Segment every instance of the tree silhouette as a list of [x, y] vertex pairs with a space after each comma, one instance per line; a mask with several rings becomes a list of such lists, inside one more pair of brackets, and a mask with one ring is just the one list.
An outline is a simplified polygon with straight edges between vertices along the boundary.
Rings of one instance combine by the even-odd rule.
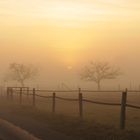
[[118, 68], [116, 68], [110, 65], [109, 63], [105, 62], [90, 62], [89, 65], [85, 66], [85, 67], [82, 73], [81, 74], [81, 79], [87, 81], [92, 81], [96, 83], [97, 85], [97, 89], [100, 90], [101, 88], [101, 82], [104, 80], [110, 79], [114, 79], [118, 77], [117, 76], [121, 75], [120, 69]]
[[23, 88], [25, 85], [25, 81], [33, 79], [37, 74], [37, 72], [38, 72], [36, 68], [31, 65], [27, 65], [15, 63], [12, 63], [11, 65], [10, 63], [8, 75], [6, 77], [10, 79], [10, 80], [14, 80], [20, 83], [20, 84]]

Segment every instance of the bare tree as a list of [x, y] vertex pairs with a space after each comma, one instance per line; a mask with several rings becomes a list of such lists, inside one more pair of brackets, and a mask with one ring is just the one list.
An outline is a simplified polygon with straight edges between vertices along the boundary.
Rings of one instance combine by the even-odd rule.
[[117, 76], [121, 75], [120, 69], [118, 68], [116, 68], [110, 65], [109, 63], [105, 62], [92, 62], [87, 66], [85, 67], [83, 72], [81, 74], [81, 78], [82, 80], [91, 81], [95, 82], [97, 85], [98, 90], [102, 89], [101, 88], [101, 82], [104, 80], [110, 79], [114, 79], [118, 77]]
[[22, 87], [26, 86], [25, 85], [25, 81], [33, 79], [37, 74], [38, 72], [37, 68], [35, 68], [35, 67], [31, 65], [27, 65], [15, 63], [11, 63], [13, 64], [10, 64], [9, 69], [9, 71], [6, 77], [7, 77], [7, 79], [13, 80], [19, 82]]

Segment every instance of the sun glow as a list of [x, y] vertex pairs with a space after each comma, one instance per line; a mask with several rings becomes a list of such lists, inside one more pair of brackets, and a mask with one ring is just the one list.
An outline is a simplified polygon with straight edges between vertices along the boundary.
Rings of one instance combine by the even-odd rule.
[[101, 8], [96, 5], [91, 5], [87, 3], [71, 2], [65, 1], [63, 2], [49, 2], [47, 5], [47, 9], [44, 8], [44, 12], [37, 16], [43, 17], [48, 19], [48, 20], [51, 24], [55, 24], [63, 26], [65, 25], [69, 26], [73, 26], [77, 27], [84, 24], [92, 21], [96, 21], [102, 19], [104, 15], [107, 15], [112, 13], [108, 10], [104, 8]]
[[120, 5], [114, 2], [115, 1], [111, 2], [110, 0], [98, 0], [94, 2], [87, 2], [71, 1], [67, 0], [69, 1], [48, 1], [38, 9], [38, 12], [33, 14], [32, 16], [33, 16], [46, 19], [48, 20], [46, 21], [52, 25], [59, 26], [65, 27], [63, 26], [74, 27], [78, 27], [89, 26], [89, 24], [93, 25], [93, 22], [102, 22], [107, 21], [114, 18], [114, 17], [129, 16], [131, 12], [126, 7], [120, 6], [125, 4], [121, 3], [120, 4]]
[[106, 13], [106, 11], [99, 9], [95, 6], [91, 6], [88, 4], [80, 3], [82, 4], [71, 2], [72, 3], [68, 2], [62, 2], [64, 3], [58, 2], [60, 3], [50, 3], [47, 10], [48, 16], [52, 18], [65, 19], [82, 19], [86, 20], [84, 19], [91, 17], [89, 16], [97, 15], [101, 15]]
[[[85, 59], [99, 56], [104, 52], [108, 53], [111, 48], [116, 46], [120, 47], [122, 43], [128, 45], [132, 35], [134, 40], [138, 38], [139, 29], [140, 21], [140, 0], [134, 0], [133, 1], [127, 0], [0, 0], [0, 41], [9, 43], [9, 46], [13, 46], [17, 46], [30, 47], [44, 49], [41, 53], [48, 53], [48, 51], [52, 51], [48, 54], [54, 54], [54, 59], [60, 63], [63, 63], [67, 69], [74, 69], [79, 63]], [[136, 40], [134, 44], [139, 41]], [[88, 52], [88, 55], [84, 55]]]
[[[43, 22], [46, 26], [46, 23], [50, 25], [60, 26], [64, 27], [65, 26], [79, 27], [88, 26], [87, 24], [89, 24], [93, 25], [93, 22], [96, 22], [107, 21], [115, 17], [130, 16], [130, 14], [137, 12], [138, 8], [132, 12], [130, 9], [134, 9], [135, 6], [136, 8], [136, 4], [132, 5], [130, 2], [128, 3], [123, 0], [123, 1], [120, 0], [116, 2], [113, 0], [94, 0], [96, 1], [89, 0], [85, 1], [73, 0], [43, 0], [34, 0], [36, 1], [30, 0], [31, 1], [26, 0], [22, 1], [23, 0], [15, 0], [15, 3], [11, 0], [7, 0], [3, 1], [0, 0], [0, 13], [3, 17], [3, 19], [0, 19], [0, 22], [4, 22], [4, 20], [7, 25], [9, 23], [8, 20], [15, 20], [15, 23], [26, 24], [30, 24], [35, 22], [33, 21], [40, 23], [38, 24], [43, 24]], [[137, 13], [134, 14], [137, 15]], [[2, 9], [1, 7], [2, 4]]]

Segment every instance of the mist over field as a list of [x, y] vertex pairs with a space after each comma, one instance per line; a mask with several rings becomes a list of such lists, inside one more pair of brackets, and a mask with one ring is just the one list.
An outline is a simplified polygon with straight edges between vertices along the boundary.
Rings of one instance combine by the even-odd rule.
[[[40, 46], [40, 43], [33, 45], [32, 43], [28, 42], [19, 41], [18, 39], [10, 42], [9, 40], [5, 41], [1, 40], [1, 49], [0, 53], [1, 73], [0, 71], [1, 82], [3, 85], [3, 76], [6, 72], [9, 66], [9, 64], [14, 62], [28, 64], [32, 64], [39, 68], [39, 74], [35, 81], [30, 81], [31, 85], [42, 87], [52, 88], [56, 88], [64, 82], [69, 88], [73, 88], [82, 87], [95, 88], [95, 84], [91, 82], [83, 82], [80, 78], [80, 74], [83, 68], [91, 61], [106, 61], [110, 63], [115, 66], [119, 67], [124, 74], [114, 80], [106, 80], [103, 88], [113, 88], [117, 89], [119, 84], [123, 87], [122, 88], [130, 87], [130, 83], [132, 84], [132, 88], [134, 89], [139, 87], [140, 79], [139, 81], [140, 62], [138, 61], [140, 56], [140, 51], [139, 47], [140, 41], [139, 43], [138, 39], [136, 44], [135, 37], [133, 40], [133, 33], [132, 36], [132, 41], [128, 38], [125, 39], [124, 44], [116, 44], [115, 40], [113, 45], [105, 42], [103, 46], [99, 43], [104, 41], [101, 37], [101, 41], [98, 42], [98, 44], [94, 45], [94, 36], [91, 40], [91, 44], [80, 48], [60, 47], [52, 47], [46, 43], [45, 46]], [[23, 38], [26, 39], [26, 36]], [[119, 42], [119, 39], [116, 41]]]
[[121, 68], [123, 75], [115, 80], [109, 81], [105, 81], [104, 88], [110, 88], [117, 89], [119, 84], [123, 88], [130, 87], [130, 83], [133, 88], [138, 88], [140, 83], [139, 74], [140, 68], [140, 64], [139, 60], [140, 56], [140, 13], [139, 7], [140, 3], [136, 0], [132, 2], [123, 0], [124, 1], [92, 1], [92, 0], [80, 2], [78, 0], [74, 2], [72, 1], [40, 1], [36, 0], [36, 2], [30, 1], [17, 1], [7, 0], [5, 1], [1, 0], [0, 3], [0, 56], [1, 72], [0, 70], [1, 84], [2, 82], [2, 78], [10, 63], [16, 62], [17, 63], [33, 64], [39, 68], [39, 75], [35, 81], [30, 82], [32, 85], [41, 87], [54, 88], [60, 87], [63, 82], [71, 88], [82, 87], [95, 88], [95, 85], [80, 80], [79, 74], [84, 66], [91, 61], [106, 61]]
[[131, 140], [140, 140], [140, 60], [140, 0], [134, 0], [67, 0], [0, 0], [0, 140], [26, 140], [30, 139], [45, 140]]

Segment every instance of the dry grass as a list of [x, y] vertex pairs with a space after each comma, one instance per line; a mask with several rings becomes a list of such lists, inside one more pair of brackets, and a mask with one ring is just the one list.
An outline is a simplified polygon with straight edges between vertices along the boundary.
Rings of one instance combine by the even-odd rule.
[[[106, 125], [112, 125], [117, 128], [119, 127], [120, 113], [120, 107], [115, 107], [109, 106], [99, 105], [88, 103], [84, 103], [84, 119], [93, 121]], [[79, 116], [78, 111], [79, 113], [79, 107], [78, 102], [70, 102], [66, 101], [56, 100], [56, 112], [57, 114], [61, 114], [67, 116], [75, 117]], [[116, 103], [120, 103], [121, 99], [121, 93], [84, 93], [84, 98], [90, 99], [94, 101], [99, 101]], [[129, 108], [127, 108], [126, 128], [128, 129], [140, 131], [140, 110]], [[36, 98], [36, 107], [41, 110], [44, 111], [48, 112], [52, 112], [52, 99], [50, 99]], [[128, 93], [128, 100], [127, 98], [128, 103], [136, 105], [139, 105], [140, 97], [140, 93]], [[78, 94], [76, 93], [57, 93], [57, 96], [63, 97], [78, 98]], [[28, 99], [25, 95], [24, 97], [23, 102], [24, 105], [32, 105], [32, 97], [31, 95]], [[16, 95], [15, 98], [15, 103], [19, 104], [19, 99]], [[43, 95], [52, 95], [52, 93], [43, 93]], [[42, 93], [38, 93], [36, 94], [40, 94]]]
[[[24, 97], [22, 106], [19, 107], [19, 97], [15, 96], [13, 104], [14, 102], [14, 106], [12, 109], [14, 113], [18, 116], [26, 117], [27, 118], [36, 120], [37, 122], [41, 122], [46, 125], [53, 130], [57, 131], [76, 138], [76, 140], [130, 140], [134, 139], [136, 140], [140, 140], [140, 110], [133, 109], [127, 108], [126, 130], [125, 131], [121, 131], [120, 132], [119, 127], [120, 107], [104, 106], [97, 105], [88, 103], [84, 103], [84, 118], [83, 120], [79, 119], [78, 114], [78, 103], [76, 102], [68, 102], [57, 100], [56, 101], [56, 113], [55, 115], [51, 113], [52, 105], [52, 99], [45, 99], [37, 98], [36, 101], [36, 108], [31, 108], [32, 102], [32, 97], [27, 98], [25, 95]], [[84, 94], [84, 97], [90, 99], [98, 101], [115, 102], [120, 102], [121, 94], [107, 93], [103, 93], [102, 95], [100, 94]], [[133, 94], [129, 94], [128, 99], [128, 103], [138, 104], [140, 99], [140, 94], [136, 93]], [[77, 93], [73, 94], [59, 94], [59, 96], [66, 97], [70, 97], [77, 98]], [[51, 95], [51, 93], [47, 94], [44, 95]], [[12, 103], [9, 103], [6, 105], [10, 104]]]
[[77, 138], [77, 140], [118, 140], [133, 140], [131, 139], [139, 140], [140, 138], [140, 137], [139, 133], [134, 131], [128, 130], [122, 131], [110, 125], [111, 124], [105, 125], [101, 124], [91, 120], [82, 120], [77, 117], [70, 117], [62, 115], [56, 115], [49, 113], [44, 112], [37, 109], [30, 108], [26, 106], [22, 106], [15, 109], [14, 112], [15, 113], [18, 115], [25, 116], [33, 119], [39, 122], [43, 122], [43, 123], [48, 125], [51, 129], [65, 134], [72, 137]]

